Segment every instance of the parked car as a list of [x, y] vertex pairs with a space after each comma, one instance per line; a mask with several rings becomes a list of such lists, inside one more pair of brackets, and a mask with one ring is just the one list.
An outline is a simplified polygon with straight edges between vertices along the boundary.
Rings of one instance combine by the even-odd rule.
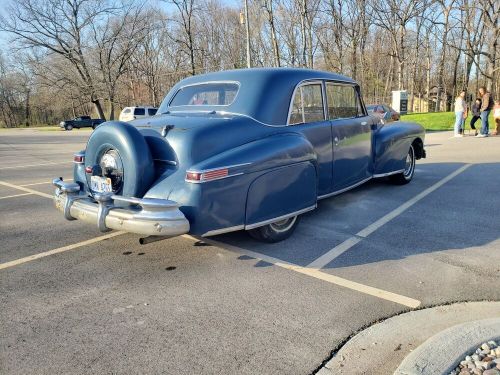
[[367, 109], [368, 113], [377, 117], [383, 120], [385, 123], [395, 121], [399, 121], [400, 119], [400, 113], [396, 111], [391, 107], [383, 104], [374, 104], [370, 105], [367, 105]]
[[193, 235], [209, 236], [243, 229], [262, 241], [275, 242], [285, 239], [293, 233], [301, 214], [315, 209], [319, 200], [342, 193], [374, 178], [388, 177], [395, 184], [406, 184], [413, 179], [416, 160], [425, 157], [423, 127], [417, 124], [401, 122], [385, 126], [368, 115], [357, 83], [350, 78], [327, 72], [302, 69], [275, 68], [271, 69], [246, 69], [213, 73], [186, 78], [173, 87], [159, 108], [159, 115], [126, 123], [112, 121], [96, 129], [89, 138], [86, 149], [74, 155], [74, 183], [54, 179], [56, 205], [68, 220], [77, 219], [96, 224], [101, 231], [116, 229], [151, 236], [173, 236], [189, 233]]
[[119, 116], [119, 121], [121, 121], [128, 122], [133, 120], [151, 116], [155, 115], [157, 111], [157, 108], [153, 107], [125, 107], [122, 111]]
[[60, 121], [60, 127], [63, 128], [68, 131], [73, 129], [74, 128], [78, 129], [86, 127], [91, 127], [94, 129], [99, 125], [103, 123], [106, 120], [100, 119], [93, 119], [89, 116], [80, 116], [75, 118], [71, 120]]

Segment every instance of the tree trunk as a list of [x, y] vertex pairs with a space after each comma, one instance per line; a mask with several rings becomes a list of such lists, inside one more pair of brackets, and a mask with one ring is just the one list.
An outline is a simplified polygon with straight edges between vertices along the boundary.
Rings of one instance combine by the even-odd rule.
[[[435, 109], [437, 113], [440, 109], [441, 92], [443, 88], [444, 80], [444, 73], [446, 54], [447, 39], [449, 26], [449, 14], [450, 10], [449, 8], [445, 8], [443, 3], [444, 26], [442, 46], [441, 56], [438, 71], [438, 82], [436, 102], [436, 107]], [[450, 6], [451, 7], [452, 3]]]
[[271, 32], [273, 47], [274, 57], [276, 66], [279, 67], [281, 66], [280, 55], [279, 47], [278, 45], [276, 31], [275, 27], [274, 18], [272, 18], [271, 23]]
[[352, 45], [351, 57], [352, 73], [352, 78], [355, 80], [357, 80], [357, 44], [353, 38]]
[[106, 118], [100, 101], [97, 97], [96, 99], [91, 99], [91, 101], [93, 104], [98, 114], [100, 119], [106, 120]]
[[26, 93], [26, 97], [25, 114], [25, 124], [28, 128], [30, 125], [30, 90], [28, 89]]
[[114, 98], [111, 97], [109, 98], [110, 102], [110, 109], [109, 120], [114, 120], [115, 118], [114, 113], [115, 107]]
[[302, 7], [300, 16], [301, 22], [302, 47], [302, 59], [303, 59], [302, 63], [304, 67], [307, 67], [307, 46], [306, 25], [306, 14], [307, 4], [306, 0], [302, 0], [301, 7]]

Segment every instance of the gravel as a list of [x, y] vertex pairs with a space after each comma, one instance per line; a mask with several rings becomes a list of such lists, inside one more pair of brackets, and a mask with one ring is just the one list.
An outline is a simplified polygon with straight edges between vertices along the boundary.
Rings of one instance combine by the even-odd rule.
[[472, 374], [477, 375], [500, 375], [500, 338], [499, 340], [486, 342], [481, 345], [472, 353], [466, 356], [454, 370], [449, 373], [449, 375], [468, 375]]

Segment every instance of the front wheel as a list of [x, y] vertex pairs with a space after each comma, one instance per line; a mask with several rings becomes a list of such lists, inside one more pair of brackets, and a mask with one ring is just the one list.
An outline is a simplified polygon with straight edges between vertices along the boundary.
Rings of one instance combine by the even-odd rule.
[[70, 131], [74, 128], [73, 127], [72, 125], [66, 125], [65, 128], [65, 130]]
[[403, 185], [409, 183], [412, 179], [414, 175], [415, 169], [415, 165], [416, 161], [414, 147], [411, 145], [406, 158], [405, 163], [405, 167], [403, 172], [390, 176], [390, 180], [394, 183], [399, 185]]
[[248, 231], [249, 235], [258, 240], [264, 242], [273, 243], [285, 240], [292, 235], [296, 228], [298, 224], [299, 220], [299, 216], [295, 216], [286, 219], [280, 220], [276, 222], [260, 227], [253, 229]]

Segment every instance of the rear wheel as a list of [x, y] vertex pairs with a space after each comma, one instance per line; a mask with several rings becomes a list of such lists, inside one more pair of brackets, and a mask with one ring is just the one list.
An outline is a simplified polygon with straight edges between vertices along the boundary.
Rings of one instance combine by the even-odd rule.
[[65, 125], [65, 130], [70, 131], [73, 129], [73, 126], [69, 124], [70, 125]]
[[390, 176], [390, 180], [394, 183], [399, 185], [403, 185], [408, 183], [412, 180], [415, 170], [415, 162], [416, 162], [414, 146], [411, 145], [406, 158], [405, 163], [405, 167], [403, 172]]
[[250, 236], [260, 241], [271, 243], [282, 241], [286, 239], [292, 235], [296, 228], [298, 224], [299, 220], [299, 216], [295, 216], [286, 219], [280, 220], [270, 224], [264, 226], [249, 230], [248, 232]]

